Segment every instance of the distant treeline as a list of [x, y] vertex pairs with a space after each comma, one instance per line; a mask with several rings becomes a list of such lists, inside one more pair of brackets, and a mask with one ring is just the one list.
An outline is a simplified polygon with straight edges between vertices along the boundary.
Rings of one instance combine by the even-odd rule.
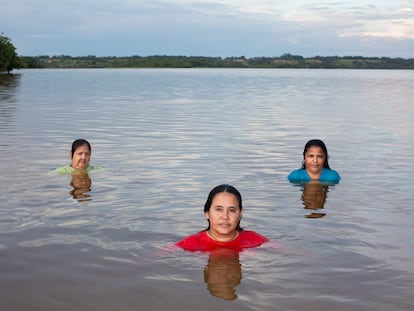
[[228, 57], [224, 58], [218, 57], [176, 56], [157, 55], [155, 56], [105, 57], [97, 57], [92, 55], [80, 57], [73, 57], [64, 55], [58, 56], [20, 56], [22, 64], [22, 68], [326, 68], [337, 69], [341, 68], [348, 69], [414, 69], [414, 59], [392, 58], [385, 57], [333, 56], [324, 57], [320, 56], [306, 58], [301, 56], [285, 54], [279, 57], [259, 57], [247, 58], [243, 56], [239, 57]]

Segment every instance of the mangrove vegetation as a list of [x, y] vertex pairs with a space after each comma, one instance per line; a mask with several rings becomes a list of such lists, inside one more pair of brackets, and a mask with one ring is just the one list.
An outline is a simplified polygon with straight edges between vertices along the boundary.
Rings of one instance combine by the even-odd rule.
[[98, 57], [94, 55], [75, 57], [65, 55], [55, 56], [20, 56], [21, 68], [315, 68], [344, 69], [414, 69], [414, 59], [379, 57], [343, 56], [318, 56], [306, 58], [304, 57], [287, 53], [279, 57], [257, 57], [247, 58], [243, 56], [237, 57], [226, 57], [180, 56], [157, 55], [151, 56], [105, 57]]

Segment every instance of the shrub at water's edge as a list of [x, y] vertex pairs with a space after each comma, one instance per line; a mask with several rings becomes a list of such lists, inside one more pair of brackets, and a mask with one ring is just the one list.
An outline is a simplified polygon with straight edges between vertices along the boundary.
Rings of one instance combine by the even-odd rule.
[[16, 52], [16, 49], [12, 43], [10, 38], [7, 37], [2, 34], [0, 34], [0, 73], [5, 72], [10, 73], [13, 69], [17, 69], [21, 67], [21, 63], [19, 58]]

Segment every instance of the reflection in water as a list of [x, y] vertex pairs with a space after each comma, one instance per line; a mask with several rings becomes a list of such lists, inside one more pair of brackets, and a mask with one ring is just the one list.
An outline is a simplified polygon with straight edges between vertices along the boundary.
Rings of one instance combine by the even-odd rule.
[[242, 277], [242, 271], [238, 252], [226, 249], [221, 249], [211, 253], [209, 257], [208, 262], [204, 270], [204, 280], [210, 293], [214, 296], [227, 300], [233, 300], [237, 298], [235, 287], [240, 284]]
[[[329, 188], [328, 184], [322, 184], [317, 181], [312, 181], [307, 183], [303, 186], [302, 195], [302, 199], [305, 209], [316, 210], [323, 209], [326, 201]], [[305, 217], [310, 218], [320, 218], [325, 216], [325, 213], [317, 212], [312, 212], [309, 214], [305, 215]]]
[[0, 102], [6, 102], [6, 101], [10, 102], [12, 100], [11, 99], [15, 98], [16, 90], [15, 90], [18, 85], [19, 85], [20, 77], [22, 77], [18, 74], [0, 74]]
[[91, 195], [87, 193], [91, 191], [91, 183], [92, 185], [91, 179], [88, 173], [83, 171], [77, 171], [72, 174], [72, 179], [70, 185], [74, 188], [70, 192], [74, 199], [78, 200], [79, 202], [88, 201], [92, 200]]
[[18, 87], [20, 79], [20, 75], [12, 74], [0, 74], [0, 130], [5, 129], [10, 127], [14, 120], [14, 116], [16, 108], [16, 95], [17, 91], [16, 88]]

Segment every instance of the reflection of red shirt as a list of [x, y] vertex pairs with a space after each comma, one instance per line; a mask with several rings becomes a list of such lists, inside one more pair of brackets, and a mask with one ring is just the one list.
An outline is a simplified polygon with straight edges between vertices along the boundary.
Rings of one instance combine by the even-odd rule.
[[196, 234], [191, 235], [176, 243], [176, 245], [188, 251], [212, 251], [224, 248], [229, 249], [236, 251], [240, 251], [246, 248], [250, 248], [257, 247], [268, 241], [267, 238], [255, 232], [251, 231], [240, 230], [238, 236], [234, 240], [227, 242], [222, 242], [216, 241], [209, 237], [206, 231], [203, 231]]

